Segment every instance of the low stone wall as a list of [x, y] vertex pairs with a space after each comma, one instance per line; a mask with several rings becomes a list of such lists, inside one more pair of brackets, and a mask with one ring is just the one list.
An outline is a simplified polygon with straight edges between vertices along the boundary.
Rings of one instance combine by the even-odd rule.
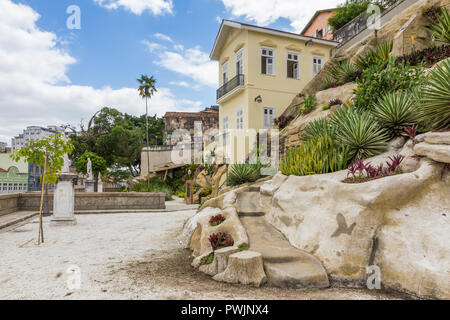
[[14, 212], [19, 211], [19, 200], [20, 194], [6, 194], [4, 195], [0, 195], [0, 216], [6, 214], [8, 214]]
[[[165, 209], [165, 193], [76, 193], [75, 200], [75, 211], [96, 210], [126, 210]], [[20, 193], [0, 196], [0, 215], [18, 211], [35, 211], [39, 210], [40, 200], [40, 193]], [[53, 210], [53, 193], [48, 194], [49, 205], [49, 209]]]

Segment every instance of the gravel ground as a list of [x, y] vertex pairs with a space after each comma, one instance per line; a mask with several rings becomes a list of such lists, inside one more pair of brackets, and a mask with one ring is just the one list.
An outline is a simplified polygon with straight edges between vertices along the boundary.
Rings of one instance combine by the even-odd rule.
[[[400, 299], [398, 295], [355, 289], [332, 288], [323, 290], [292, 290], [269, 287], [256, 288], [218, 283], [191, 267], [190, 251], [180, 247], [176, 240], [185, 220], [196, 212], [194, 210], [168, 213], [89, 215], [76, 216], [79, 223], [75, 226], [53, 227], [46, 218], [44, 225], [45, 242], [40, 248], [36, 246], [37, 223], [33, 222], [0, 233], [0, 299], [231, 299], [379, 299]], [[81, 281], [80, 289], [71, 289], [67, 284], [69, 279], [74, 278], [74, 274], [69, 271], [72, 266], [79, 268]]]

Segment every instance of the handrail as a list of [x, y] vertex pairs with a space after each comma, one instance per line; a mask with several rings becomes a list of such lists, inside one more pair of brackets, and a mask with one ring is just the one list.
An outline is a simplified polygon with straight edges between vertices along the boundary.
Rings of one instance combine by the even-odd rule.
[[240, 86], [244, 85], [244, 76], [243, 74], [239, 74], [227, 82], [221, 87], [217, 90], [216, 94], [217, 100], [219, 99], [237, 87]]

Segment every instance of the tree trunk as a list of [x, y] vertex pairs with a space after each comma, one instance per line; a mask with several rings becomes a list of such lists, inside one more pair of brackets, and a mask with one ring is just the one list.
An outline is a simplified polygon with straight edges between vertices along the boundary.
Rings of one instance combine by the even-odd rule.
[[41, 181], [41, 194], [40, 209], [39, 216], [38, 245], [40, 245], [42, 239], [42, 243], [44, 243], [44, 239], [42, 221], [43, 212], [44, 196], [45, 177], [46, 173], [47, 165], [47, 159], [48, 155], [47, 154], [47, 149], [46, 151], [44, 165], [44, 169]]

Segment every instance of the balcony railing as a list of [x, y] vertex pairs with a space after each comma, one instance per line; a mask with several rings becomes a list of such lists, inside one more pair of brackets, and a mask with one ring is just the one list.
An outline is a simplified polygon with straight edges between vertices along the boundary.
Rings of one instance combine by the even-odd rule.
[[227, 82], [221, 87], [217, 90], [217, 100], [224, 96], [225, 95], [230, 92], [237, 87], [244, 85], [244, 75], [242, 74], [236, 76]]

